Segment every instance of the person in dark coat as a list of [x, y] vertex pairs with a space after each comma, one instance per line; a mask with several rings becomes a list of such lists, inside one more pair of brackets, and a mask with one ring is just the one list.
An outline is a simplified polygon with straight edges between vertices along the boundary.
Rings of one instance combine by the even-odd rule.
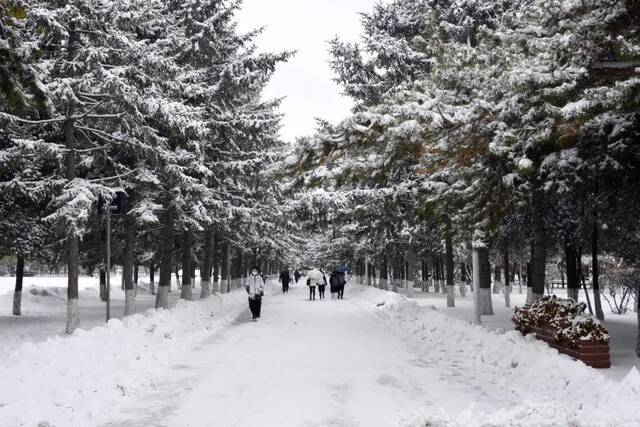
[[340, 290], [340, 282], [339, 278], [340, 274], [337, 270], [334, 270], [331, 274], [329, 280], [330, 290], [332, 299], [337, 299], [339, 290]]
[[345, 273], [343, 272], [339, 272], [338, 279], [339, 279], [338, 298], [339, 299], [343, 299], [344, 295], [344, 289], [346, 284], [346, 280]]
[[291, 280], [289, 272], [289, 270], [283, 270], [280, 274], [279, 280], [282, 284], [282, 287], [283, 293], [287, 293], [289, 289], [289, 284]]
[[297, 284], [299, 280], [301, 275], [299, 271], [300, 270], [296, 270], [294, 271], [294, 275], [295, 283]]

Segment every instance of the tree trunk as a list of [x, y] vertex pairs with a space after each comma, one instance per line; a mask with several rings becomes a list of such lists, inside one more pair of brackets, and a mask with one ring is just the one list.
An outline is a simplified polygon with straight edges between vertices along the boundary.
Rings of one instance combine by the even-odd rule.
[[365, 255], [365, 258], [363, 266], [364, 266], [364, 270], [365, 282], [364, 282], [366, 286], [371, 286], [370, 277], [369, 271], [370, 272], [368, 259], [368, 255]]
[[138, 281], [139, 267], [138, 263], [135, 263], [133, 269], [133, 281], [135, 293], [134, 294], [137, 298], [138, 286]]
[[502, 274], [501, 267], [499, 264], [497, 260], [494, 266], [493, 294], [499, 294], [501, 290], [502, 286]]
[[402, 270], [403, 270], [402, 266], [401, 255], [397, 252], [394, 260], [393, 271], [393, 277], [392, 292], [398, 292], [398, 289], [402, 280]]
[[181, 297], [182, 299], [191, 300], [193, 299], [191, 278], [192, 272], [192, 263], [191, 246], [192, 234], [190, 230], [187, 229], [183, 231], [182, 252], [182, 280]]
[[151, 295], [155, 295], [155, 267], [152, 263], [149, 267], [149, 291]]
[[[176, 286], [179, 290], [182, 287], [181, 282], [179, 270], [180, 270], [180, 265], [176, 264], [174, 267], [174, 271], [176, 282]], [[184, 273], [183, 271], [183, 275], [184, 277]]]
[[461, 276], [460, 287], [460, 291], [462, 298], [466, 297], [467, 287], [467, 285], [466, 285], [469, 280], [469, 273], [468, 273], [466, 264], [463, 261], [460, 265], [460, 272]]
[[594, 219], [592, 234], [592, 286], [594, 297], [594, 306], [596, 318], [601, 321], [605, 320], [602, 308], [599, 281], [598, 249], [598, 228], [597, 219]]
[[481, 260], [481, 251], [486, 250], [482, 245], [481, 242], [476, 242], [478, 232], [474, 232], [474, 240], [472, 256], [473, 294], [474, 319], [475, 323], [481, 324], [482, 306], [482, 300], [480, 296], [481, 266], [480, 268]]
[[575, 301], [578, 301], [579, 293], [578, 271], [577, 266], [577, 252], [575, 247], [572, 243], [565, 242], [564, 253], [565, 251], [565, 268], [567, 292], [567, 296]]
[[[637, 328], [638, 326], [637, 335], [636, 354], [639, 358], [640, 356], [640, 308], [637, 312]], [[640, 302], [640, 288], [637, 289], [636, 298], [636, 303]]]
[[219, 273], [219, 236], [217, 232], [214, 232], [213, 237], [212, 260], [212, 290], [218, 289], [220, 291], [219, 287], [221, 287], [219, 280], [220, 280]]
[[24, 268], [25, 260], [23, 255], [19, 254], [18, 253], [17, 257], [15, 277], [16, 278], [13, 298], [13, 308], [12, 313], [17, 316], [21, 315], [21, 310], [22, 292], [23, 286]]
[[414, 254], [414, 249], [411, 244], [405, 253], [404, 268], [405, 266], [405, 287], [407, 296], [412, 297], [414, 289], [413, 288], [413, 276], [415, 255]]
[[438, 257], [435, 255], [432, 256], [433, 272], [433, 279], [434, 293], [438, 294], [440, 291], [440, 275]]
[[221, 272], [220, 293], [228, 293], [230, 289], [230, 264], [229, 243], [225, 241], [222, 245], [222, 255]]
[[107, 298], [106, 291], [106, 272], [104, 268], [100, 268], [99, 273], [99, 290], [100, 300], [104, 302], [106, 302]]
[[505, 303], [505, 307], [510, 308], [510, 296], [512, 288], [510, 280], [509, 261], [509, 251], [507, 246], [505, 246], [503, 255], [504, 273], [504, 289]]
[[443, 254], [439, 254], [438, 258], [440, 277], [440, 284], [441, 290], [443, 294], [446, 294], [447, 290], [446, 285], [446, 277], [445, 264], [444, 260], [445, 256]]
[[196, 279], [197, 261], [196, 257], [192, 256], [190, 274], [190, 281], [192, 289], [195, 288]]
[[127, 316], [135, 313], [135, 299], [134, 276], [134, 250], [135, 228], [135, 219], [127, 215], [126, 220], [125, 247], [124, 248], [123, 275], [125, 294], [125, 308], [124, 315]]
[[212, 245], [213, 234], [210, 229], [206, 229], [204, 235], [204, 240], [203, 259], [201, 267], [201, 291], [200, 298], [206, 298], [211, 295], [211, 279], [212, 249], [211, 243]]
[[170, 289], [173, 266], [174, 227], [174, 215], [171, 207], [167, 204], [165, 207], [165, 218], [161, 237], [160, 260], [160, 270], [158, 288], [158, 292], [156, 302], [156, 308], [168, 308], [168, 294]]
[[582, 258], [582, 250], [580, 247], [577, 252], [578, 272], [578, 279], [581, 283], [584, 291], [588, 309], [590, 314], [593, 315], [593, 310], [590, 299], [588, 290], [586, 284], [585, 276], [583, 271]]
[[484, 247], [478, 248], [479, 264], [479, 289], [480, 306], [482, 315], [494, 315], [492, 304], [491, 283], [491, 268], [488, 248]]
[[447, 298], [447, 307], [455, 307], [455, 289], [454, 270], [453, 247], [451, 226], [449, 221], [447, 218], [446, 227], [445, 245], [446, 265], [446, 276]]
[[531, 296], [526, 303], [531, 304], [543, 296], [545, 288], [546, 260], [547, 254], [547, 237], [544, 219], [544, 194], [542, 190], [537, 189], [533, 191], [532, 200], [533, 236], [533, 249], [530, 282], [531, 280]]
[[79, 268], [78, 264], [79, 252], [79, 244], [77, 236], [69, 234], [67, 239], [68, 273], [67, 306], [67, 312], [66, 333], [71, 335], [78, 326], [80, 322], [79, 315], [79, 297], [78, 286]]
[[388, 288], [388, 257], [385, 248], [385, 250], [381, 259], [380, 272], [379, 288], [385, 290], [389, 289]]
[[[66, 333], [71, 334], [79, 325], [79, 294], [78, 289], [79, 263], [79, 242], [74, 230], [67, 230], [67, 238], [66, 242], [67, 256], [68, 281], [67, 294], [67, 306]], [[75, 179], [76, 175], [76, 155], [75, 151], [76, 143], [74, 120], [68, 119], [63, 123], [63, 130], [65, 141], [65, 148], [68, 150], [65, 159], [66, 178], [69, 182]], [[70, 117], [74, 111], [74, 106], [69, 104], [67, 113]]]

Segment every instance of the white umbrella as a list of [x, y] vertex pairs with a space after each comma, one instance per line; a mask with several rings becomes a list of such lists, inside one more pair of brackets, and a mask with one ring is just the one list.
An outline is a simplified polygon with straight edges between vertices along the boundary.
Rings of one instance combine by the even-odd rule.
[[320, 270], [316, 269], [313, 269], [307, 272], [307, 278], [311, 279], [312, 284], [318, 283], [322, 284], [324, 281], [323, 279], [324, 275]]

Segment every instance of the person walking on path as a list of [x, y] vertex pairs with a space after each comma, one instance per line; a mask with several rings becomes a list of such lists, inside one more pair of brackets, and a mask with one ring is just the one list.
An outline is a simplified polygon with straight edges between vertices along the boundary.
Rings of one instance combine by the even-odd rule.
[[280, 274], [279, 280], [282, 284], [282, 287], [283, 293], [287, 293], [289, 289], [289, 284], [291, 280], [289, 270], [283, 270]]
[[319, 299], [324, 299], [325, 297], [325, 291], [327, 283], [326, 277], [322, 271], [321, 269], [320, 271], [322, 274], [322, 281], [318, 283]]
[[324, 274], [322, 270], [316, 269], [312, 269], [307, 272], [307, 284], [310, 290], [310, 300], [315, 300], [315, 291], [317, 285], [320, 293], [320, 298], [324, 298], [324, 290], [326, 286], [326, 279]]
[[297, 284], [301, 276], [300, 271], [296, 269], [294, 272], [294, 277], [296, 285]]
[[252, 319], [255, 323], [260, 316], [261, 312], [261, 304], [264, 293], [265, 286], [265, 282], [257, 267], [253, 267], [246, 286], [246, 290], [248, 294], [249, 306], [252, 315]]
[[343, 272], [339, 272], [338, 277], [338, 299], [344, 299], [344, 290], [346, 283], [345, 273]]
[[316, 287], [315, 281], [314, 283], [311, 278], [307, 278], [307, 285], [309, 288], [309, 300], [315, 300], [316, 292], [315, 293]]
[[339, 280], [340, 273], [336, 270], [334, 270], [331, 274], [329, 279], [330, 291], [332, 300], [333, 299], [337, 299], [339, 294], [338, 295], [340, 288], [340, 278]]

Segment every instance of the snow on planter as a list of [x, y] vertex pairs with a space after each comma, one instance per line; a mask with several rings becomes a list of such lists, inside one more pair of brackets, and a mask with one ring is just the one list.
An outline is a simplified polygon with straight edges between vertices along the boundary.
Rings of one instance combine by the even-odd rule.
[[543, 297], [530, 306], [516, 307], [512, 321], [516, 329], [524, 335], [534, 332], [536, 338], [545, 342], [562, 353], [582, 361], [587, 365], [596, 368], [607, 368], [611, 367], [609, 343], [610, 338], [607, 330], [595, 319], [586, 313], [586, 305], [581, 302], [576, 302], [570, 299], [562, 299], [553, 295]]

